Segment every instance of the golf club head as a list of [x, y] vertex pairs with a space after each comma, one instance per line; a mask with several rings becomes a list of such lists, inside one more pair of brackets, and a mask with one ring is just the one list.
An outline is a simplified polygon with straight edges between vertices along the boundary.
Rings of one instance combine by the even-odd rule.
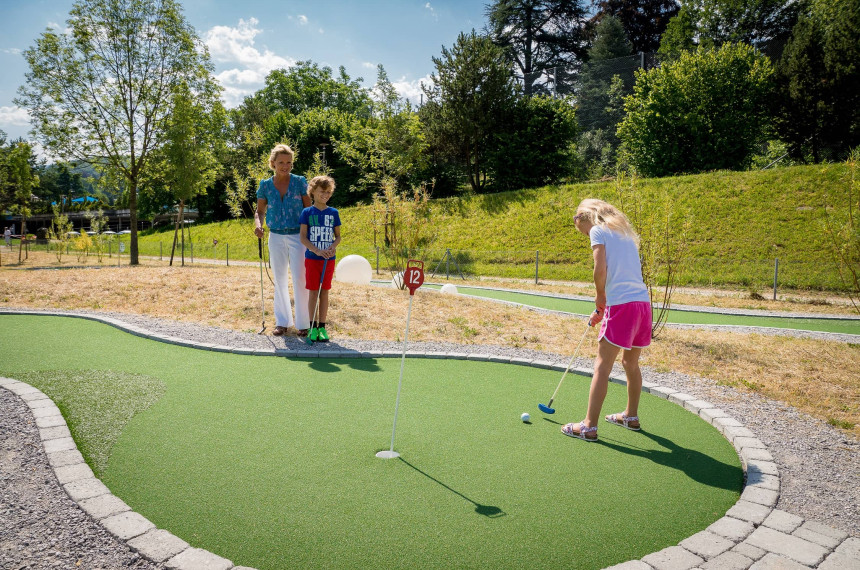
[[310, 346], [314, 345], [314, 341], [310, 338], [310, 334], [309, 333], [307, 337], [306, 335], [303, 339], [304, 342]]
[[555, 409], [549, 407], [541, 403], [539, 403], [538, 407], [540, 411], [541, 411], [547, 414], [553, 414], [555, 413]]
[[259, 330], [257, 334], [260, 335], [262, 335], [266, 329], [266, 327], [264, 324], [263, 327]]

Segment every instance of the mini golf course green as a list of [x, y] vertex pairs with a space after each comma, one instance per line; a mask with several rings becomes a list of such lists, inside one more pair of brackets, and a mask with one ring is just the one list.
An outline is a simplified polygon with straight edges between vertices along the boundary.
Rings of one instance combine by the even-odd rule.
[[[782, 317], [774, 316], [741, 315], [683, 310], [669, 310], [668, 323], [679, 324], [726, 325], [778, 328], [860, 335], [860, 319]], [[589, 301], [503, 290], [461, 286], [457, 285], [458, 292], [465, 295], [500, 300], [545, 309], [583, 315], [587, 315], [594, 310], [593, 301]], [[440, 289], [440, 285], [426, 284], [422, 287]]]
[[[86, 401], [86, 375], [120, 378], [126, 394], [137, 377], [162, 395], [145, 410], [110, 416], [118, 435], [101, 478], [113, 493], [156, 524], [194, 545], [259, 570], [292, 567], [370, 567], [603, 568], [674, 545], [722, 517], [739, 497], [743, 474], [736, 451], [713, 427], [675, 404], [644, 393], [640, 412], [646, 432], [633, 432], [603, 423], [599, 443], [587, 443], [560, 435], [559, 423], [581, 419], [590, 380], [569, 375], [555, 401], [556, 415], [544, 417], [536, 407], [551, 396], [560, 372], [499, 363], [415, 358], [406, 361], [395, 445], [401, 459], [379, 459], [373, 454], [389, 447], [400, 359], [297, 359], [217, 353], [146, 340], [94, 321], [64, 317], [1, 315], [0, 324], [0, 376], [24, 378], [58, 402], [81, 449], [99, 447], [80, 416], [101, 406], [122, 408], [126, 397]], [[625, 388], [611, 383], [605, 411], [623, 410]], [[57, 384], [58, 371], [68, 371], [76, 385]], [[523, 411], [533, 414], [530, 425], [518, 420]]]

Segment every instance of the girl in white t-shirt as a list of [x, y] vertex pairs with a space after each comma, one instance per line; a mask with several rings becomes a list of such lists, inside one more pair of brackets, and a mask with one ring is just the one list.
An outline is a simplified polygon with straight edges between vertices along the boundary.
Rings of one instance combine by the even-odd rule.
[[595, 362], [586, 418], [579, 423], [569, 423], [561, 428], [565, 435], [596, 442], [598, 420], [607, 391], [610, 372], [619, 352], [623, 350], [622, 363], [626, 373], [628, 398], [626, 411], [605, 416], [606, 421], [633, 430], [639, 430], [638, 406], [641, 394], [642, 382], [639, 359], [642, 349], [651, 343], [652, 314], [649, 293], [642, 276], [638, 247], [639, 239], [626, 216], [613, 206], [601, 200], [587, 199], [581, 202], [573, 219], [577, 230], [590, 238], [594, 261], [594, 280], [597, 292], [595, 300], [596, 311], [589, 321], [589, 327], [602, 322], [598, 338], [598, 354]]

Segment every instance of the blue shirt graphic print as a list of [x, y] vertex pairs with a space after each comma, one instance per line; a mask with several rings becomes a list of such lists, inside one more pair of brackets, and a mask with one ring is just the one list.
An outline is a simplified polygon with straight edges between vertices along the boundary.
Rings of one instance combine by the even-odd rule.
[[300, 224], [299, 220], [304, 206], [302, 199], [307, 190], [307, 182], [305, 177], [290, 174], [290, 182], [286, 193], [282, 199], [280, 193], [273, 182], [273, 178], [266, 179], [261, 181], [256, 195], [258, 199], [267, 199], [266, 223], [270, 230], [292, 230], [297, 233]]
[[[317, 248], [323, 250], [327, 249], [331, 246], [335, 239], [334, 228], [341, 225], [338, 212], [335, 208], [328, 207], [324, 210], [320, 210], [314, 206], [310, 206], [302, 211], [300, 219], [300, 223], [308, 226], [308, 239]], [[305, 253], [305, 258], [312, 259], [323, 260], [324, 258], [315, 254], [309, 248]]]

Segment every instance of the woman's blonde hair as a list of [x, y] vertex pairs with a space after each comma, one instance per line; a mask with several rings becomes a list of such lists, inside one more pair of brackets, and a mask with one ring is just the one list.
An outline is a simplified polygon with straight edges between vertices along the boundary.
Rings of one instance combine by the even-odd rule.
[[596, 199], [584, 199], [578, 205], [576, 214], [582, 218], [587, 220], [593, 225], [604, 227], [621, 234], [633, 240], [638, 246], [639, 242], [639, 237], [626, 215], [622, 212], [610, 204], [604, 201]]
[[269, 162], [269, 167], [274, 170], [274, 164], [278, 156], [282, 154], [287, 154], [292, 159], [294, 159], [295, 155], [294, 151], [286, 144], [279, 144], [274, 147], [270, 153]]
[[333, 178], [329, 176], [321, 175], [313, 178], [308, 182], [307, 191], [307, 195], [314, 199], [314, 191], [317, 189], [329, 189], [333, 192], [335, 188], [335, 182]]

